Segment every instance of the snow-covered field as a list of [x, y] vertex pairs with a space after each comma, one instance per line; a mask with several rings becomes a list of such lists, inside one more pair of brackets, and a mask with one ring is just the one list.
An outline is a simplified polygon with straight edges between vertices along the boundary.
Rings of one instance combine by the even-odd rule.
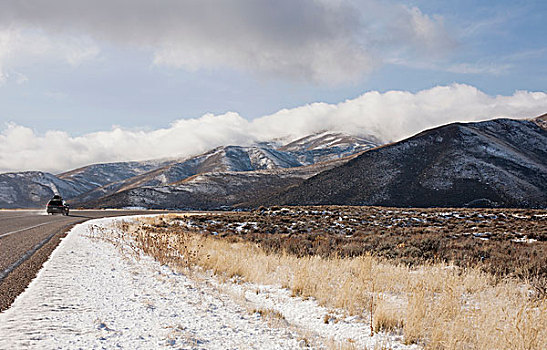
[[223, 282], [207, 273], [195, 272], [188, 276], [176, 272], [146, 257], [139, 260], [104, 240], [91, 237], [89, 228], [93, 225], [108, 226], [114, 219], [98, 219], [76, 226], [62, 242], [24, 293], [20, 295], [10, 309], [0, 314], [0, 349], [32, 348], [37, 349], [82, 349], [105, 348], [152, 349], [165, 348], [200, 349], [289, 349], [305, 347], [334, 349], [341, 343], [361, 348], [416, 349], [418, 346], [405, 346], [400, 343], [401, 337], [396, 335], [378, 334], [370, 338], [369, 324], [357, 318], [344, 317], [341, 312], [320, 307], [315, 301], [292, 297], [289, 291], [275, 286], [263, 286], [235, 281]]

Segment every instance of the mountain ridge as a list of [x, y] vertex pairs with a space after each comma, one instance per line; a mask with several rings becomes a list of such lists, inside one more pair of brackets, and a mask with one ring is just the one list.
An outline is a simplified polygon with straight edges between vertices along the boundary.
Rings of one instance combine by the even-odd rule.
[[505, 119], [495, 119], [490, 121], [471, 123], [454, 123], [423, 131], [405, 140], [371, 149], [341, 166], [321, 173], [306, 180], [301, 185], [254, 204], [313, 205], [326, 204], [399, 206], [403, 207], [412, 206], [424, 207], [437, 206], [480, 206], [547, 207], [547, 132], [532, 121]]
[[[28, 173], [24, 182], [17, 185], [11, 177], [21, 173], [12, 173], [0, 174], [0, 187], [7, 193], [13, 193], [8, 199], [7, 194], [0, 198], [0, 207], [40, 207], [54, 194], [62, 194], [71, 204], [82, 205], [116, 193], [148, 186], [163, 186], [178, 182], [195, 175], [207, 173], [250, 172], [265, 169], [290, 168], [303, 166], [330, 159], [338, 159], [359, 150], [366, 149], [375, 146], [374, 142], [350, 135], [344, 135], [345, 145], [341, 142], [334, 147], [319, 142], [316, 147], [321, 147], [320, 157], [316, 155], [308, 156], [307, 163], [298, 159], [313, 151], [296, 148], [289, 151], [278, 150], [284, 145], [278, 140], [244, 147], [235, 145], [221, 146], [193, 157], [163, 159], [138, 162], [118, 162], [93, 164], [64, 172], [57, 175], [41, 172]], [[43, 185], [47, 188], [31, 200], [25, 194], [29, 188]], [[343, 134], [336, 133], [338, 139]], [[44, 180], [44, 176], [48, 178], [49, 182]], [[18, 204], [17, 196], [21, 198]]]
[[85, 206], [101, 208], [120, 208], [131, 207], [192, 209], [205, 210], [225, 209], [255, 199], [258, 192], [264, 195], [268, 193], [274, 193], [288, 186], [296, 186], [305, 179], [327, 169], [343, 164], [358, 154], [354, 154], [341, 159], [336, 159], [305, 166], [289, 168], [265, 169], [253, 171], [237, 172], [213, 172], [197, 174], [173, 184], [162, 186], [147, 186], [134, 188], [124, 191], [120, 191], [97, 200], [88, 202]]

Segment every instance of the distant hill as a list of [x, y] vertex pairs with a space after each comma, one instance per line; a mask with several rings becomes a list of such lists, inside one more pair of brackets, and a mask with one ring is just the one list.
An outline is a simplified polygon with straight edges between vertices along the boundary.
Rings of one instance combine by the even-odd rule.
[[[54, 194], [60, 194], [74, 206], [97, 206], [103, 207], [108, 203], [117, 206], [130, 206], [137, 193], [154, 193], [150, 188], [163, 191], [171, 185], [184, 186], [181, 182], [197, 175], [207, 175], [201, 179], [211, 179], [211, 184], [223, 183], [222, 178], [231, 179], [245, 184], [244, 176], [249, 173], [249, 190], [258, 191], [262, 188], [256, 184], [261, 183], [268, 189], [280, 189], [289, 184], [294, 184], [326, 168], [319, 166], [317, 171], [306, 169], [290, 175], [282, 175], [276, 183], [276, 170], [294, 168], [332, 160], [346, 161], [345, 157], [376, 146], [376, 142], [368, 139], [337, 133], [324, 132], [285, 144], [279, 141], [265, 142], [250, 147], [234, 146], [223, 146], [193, 157], [177, 159], [95, 164], [73, 170], [57, 175], [39, 172], [29, 172], [0, 174], [0, 208], [20, 208], [41, 206]], [[164, 204], [170, 207], [187, 207], [187, 197], [178, 204], [172, 196]], [[112, 201], [111, 196], [133, 190], [131, 200], [120, 201], [127, 195], [114, 196], [119, 200]], [[230, 191], [245, 191], [244, 186], [232, 186]], [[193, 200], [196, 205], [205, 201], [194, 194]], [[156, 208], [161, 206], [160, 201], [152, 200]], [[210, 185], [202, 181], [199, 185], [204, 188]], [[215, 198], [215, 203], [221, 201], [223, 197]], [[190, 187], [194, 188], [198, 185], [194, 181]], [[245, 197], [234, 193], [234, 197]], [[308, 142], [313, 140], [313, 146]], [[143, 188], [147, 190], [137, 190]]]
[[539, 116], [533, 120], [538, 126], [545, 130], [547, 130], [547, 114], [542, 114], [544, 115]]
[[0, 174], [0, 208], [42, 207], [53, 194], [60, 194], [74, 206], [107, 208], [136, 207], [155, 208], [214, 209], [234, 206], [249, 207], [264, 205], [315, 205], [322, 204], [373, 205], [407, 207], [547, 207], [547, 114], [531, 120], [500, 119], [476, 123], [454, 123], [425, 131], [403, 141], [382, 146], [372, 137], [362, 138], [339, 133], [322, 132], [282, 144], [279, 140], [248, 146], [223, 146], [193, 157], [177, 159], [94, 164], [57, 175], [37, 171]]
[[322, 204], [373, 205], [407, 207], [463, 207], [467, 206], [506, 207], [547, 207], [547, 131], [540, 126], [546, 119], [545, 115], [532, 121], [503, 119], [474, 123], [455, 123], [422, 132], [403, 141], [369, 150], [345, 164], [312, 177], [295, 187], [251, 204], [315, 205]]
[[[101, 199], [117, 193], [132, 191], [133, 196], [137, 193], [153, 193], [148, 190], [134, 190], [142, 188], [163, 188], [200, 174], [215, 174], [220, 173], [224, 175], [215, 175], [216, 178], [234, 172], [239, 174], [229, 177], [233, 179], [242, 179], [246, 172], [292, 168], [343, 158], [379, 145], [371, 140], [339, 133], [330, 133], [324, 132], [317, 134], [276, 147], [274, 143], [262, 143], [258, 145], [249, 147], [233, 146], [222, 146], [197, 156], [172, 162], [149, 172], [105, 185], [79, 195], [72, 200], [76, 205], [85, 206], [105, 206], [107, 202], [112, 205], [123, 206], [124, 202], [132, 203], [133, 199], [121, 202], [120, 198], [125, 198], [125, 194], [120, 196], [116, 196], [117, 200], [102, 201]], [[270, 176], [265, 172], [259, 172], [252, 176]], [[194, 203], [201, 203], [197, 196], [193, 195]], [[301, 141], [314, 139], [313, 145]], [[169, 203], [172, 208], [174, 201], [170, 195]], [[275, 189], [282, 189], [283, 181]], [[159, 201], [153, 201], [156, 206], [160, 205]], [[316, 174], [305, 171], [310, 176]], [[252, 187], [257, 191], [260, 187]], [[185, 204], [190, 200], [184, 199]], [[213, 178], [208, 175], [207, 179]]]
[[79, 189], [71, 184], [59, 179], [54, 175], [49, 173], [36, 171], [26, 171], [28, 172], [10, 173], [6, 173], [0, 174], [0, 208], [32, 208], [44, 206], [47, 202], [54, 194], [63, 193], [67, 196], [74, 196], [79, 194]]
[[165, 186], [185, 179], [198, 174], [213, 172], [227, 172], [232, 171], [241, 172], [265, 169], [288, 168], [302, 165], [292, 154], [265, 147], [222, 146], [200, 155], [167, 163], [150, 171], [133, 176], [126, 177], [118, 181], [113, 181], [85, 193], [73, 199], [75, 203], [83, 205], [88, 202], [93, 202], [97, 199], [116, 193], [146, 186]]
[[370, 136], [360, 138], [342, 133], [323, 132], [311, 135], [298, 139], [278, 148], [279, 151], [288, 152], [292, 154], [304, 165], [308, 165], [331, 160], [338, 158], [342, 158], [377, 146], [383, 144], [376, 137]]
[[289, 186], [296, 186], [306, 179], [323, 171], [335, 167], [348, 161], [352, 156], [307, 166], [249, 171], [212, 172], [202, 173], [185, 179], [177, 183], [167, 185], [143, 186], [120, 191], [82, 204], [84, 207], [97, 208], [116, 208], [133, 207], [158, 208], [199, 209], [203, 210], [228, 208], [238, 204], [255, 200], [259, 197], [274, 193]]
[[[146, 173], [173, 162], [174, 161], [159, 160], [157, 161], [127, 162], [121, 162], [94, 164], [83, 167], [66, 172], [57, 175], [58, 178], [71, 184], [78, 189], [78, 193], [84, 193], [108, 184], [121, 181]], [[68, 194], [62, 194], [68, 198], [73, 197]]]

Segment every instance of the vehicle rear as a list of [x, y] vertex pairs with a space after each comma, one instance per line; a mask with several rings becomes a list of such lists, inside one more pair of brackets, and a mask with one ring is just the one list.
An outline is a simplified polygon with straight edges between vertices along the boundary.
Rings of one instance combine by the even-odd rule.
[[47, 204], [46, 210], [48, 214], [54, 214], [59, 213], [64, 215], [68, 215], [68, 206], [63, 202], [65, 201], [57, 199], [53, 198], [55, 199], [50, 200]]

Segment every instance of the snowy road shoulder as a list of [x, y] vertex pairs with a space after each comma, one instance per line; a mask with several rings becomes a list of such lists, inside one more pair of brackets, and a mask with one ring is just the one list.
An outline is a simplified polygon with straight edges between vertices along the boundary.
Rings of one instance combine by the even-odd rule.
[[[313, 302], [290, 297], [289, 292], [279, 288], [246, 284], [221, 283], [211, 276], [189, 278], [155, 262], [150, 257], [138, 260], [124, 254], [112, 244], [89, 236], [91, 225], [105, 226], [116, 219], [98, 219], [76, 226], [62, 242], [24, 293], [19, 296], [10, 309], [0, 314], [0, 349], [25, 348], [45, 349], [60, 348], [140, 348], [253, 349], [292, 349], [307, 344], [314, 345], [317, 339], [352, 340], [357, 348], [372, 347], [379, 342], [394, 349], [415, 348], [404, 346], [394, 337], [382, 336], [368, 337], [367, 325], [350, 319], [334, 324], [324, 324], [323, 317], [327, 311]], [[260, 311], [275, 310], [279, 322], [266, 322]]]
[[90, 225], [109, 222], [110, 219], [91, 221], [75, 227], [63, 241], [25, 292], [18, 298], [10, 309], [0, 315], [0, 349], [27, 348], [45, 349], [58, 348], [157, 348], [174, 346], [185, 348], [274, 348], [283, 349], [297, 346], [298, 340], [285, 330], [270, 328], [263, 322], [226, 298], [219, 298], [195, 287], [194, 283], [183, 275], [178, 275], [150, 260], [145, 259], [138, 262], [128, 258], [124, 259], [118, 250], [112, 245], [103, 241], [86, 237]]

